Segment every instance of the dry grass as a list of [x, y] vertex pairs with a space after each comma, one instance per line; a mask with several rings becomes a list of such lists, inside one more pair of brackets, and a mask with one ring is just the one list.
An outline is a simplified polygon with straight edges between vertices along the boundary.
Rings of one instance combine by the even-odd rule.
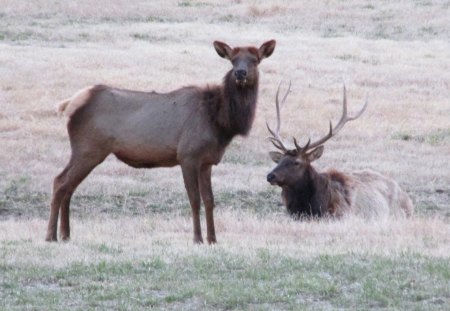
[[[228, 210], [217, 213], [217, 229], [221, 232], [219, 244], [213, 247], [237, 256], [244, 256], [250, 260], [262, 249], [294, 259], [301, 260], [327, 254], [333, 256], [351, 253], [355, 255], [396, 257], [410, 253], [414, 253], [437, 257], [447, 257], [450, 252], [450, 226], [438, 218], [400, 220], [377, 222], [368, 222], [355, 218], [351, 218], [340, 221], [325, 221], [297, 222], [280, 213], [262, 218], [253, 213], [234, 210]], [[0, 241], [27, 241], [23, 246], [15, 248], [15, 255], [5, 258], [4, 264], [31, 265], [39, 267], [63, 267], [82, 260], [87, 264], [97, 263], [102, 260], [110, 260], [124, 262], [150, 257], [156, 254], [164, 261], [169, 262], [175, 258], [201, 254], [209, 251], [203, 247], [193, 246], [191, 242], [191, 222], [190, 217], [175, 215], [171, 217], [155, 215], [144, 219], [133, 217], [121, 217], [117, 219], [107, 219], [103, 221], [85, 219], [73, 221], [74, 237], [71, 242], [60, 245], [44, 243], [42, 236], [47, 224], [42, 220], [33, 219], [24, 221], [12, 220], [3, 221], [0, 233]], [[99, 254], [91, 246], [104, 244], [113, 249], [121, 249], [119, 254], [113, 253]]]
[[[201, 255], [220, 250], [252, 260], [261, 249], [300, 260], [324, 255], [355, 254], [393, 258], [407, 252], [440, 258], [449, 258], [450, 178], [450, 84], [449, 6], [447, 1], [398, 1], [394, 3], [362, 1], [329, 1], [325, 3], [288, 1], [231, 1], [218, 3], [214, 1], [86, 1], [68, 2], [0, 0], [0, 245], [8, 247], [21, 240], [13, 252], [0, 256], [1, 265], [67, 266], [75, 262], [132, 261], [156, 254], [168, 262], [175, 256]], [[230, 65], [217, 56], [211, 42], [217, 38], [233, 45], [258, 44], [273, 38], [277, 40], [275, 54], [261, 64], [261, 83], [259, 105], [254, 126], [249, 138], [237, 138], [229, 148], [222, 163], [213, 169], [213, 186], [218, 202], [216, 219], [219, 245], [211, 248], [192, 246], [189, 210], [179, 169], [134, 170], [109, 157], [78, 189], [73, 202], [73, 240], [66, 244], [49, 245], [43, 242], [52, 181], [68, 161], [70, 151], [64, 121], [55, 114], [56, 103], [90, 84], [103, 83], [130, 89], [167, 91], [189, 84], [219, 83]], [[350, 124], [326, 146], [325, 153], [316, 165], [321, 168], [336, 167], [345, 171], [370, 168], [396, 179], [415, 201], [417, 216], [409, 220], [366, 223], [354, 218], [338, 222], [293, 222], [279, 205], [279, 190], [268, 185], [264, 178], [272, 166], [267, 153], [272, 148], [267, 140], [266, 119], [274, 120], [274, 95], [279, 81], [292, 81], [293, 89], [284, 110], [282, 132], [287, 139], [294, 134], [301, 141], [324, 134], [329, 119], [335, 120], [340, 108], [343, 81], [347, 85], [350, 109], [357, 111], [368, 93], [370, 105], [362, 119]], [[123, 251], [103, 254], [89, 245], [100, 245]]]

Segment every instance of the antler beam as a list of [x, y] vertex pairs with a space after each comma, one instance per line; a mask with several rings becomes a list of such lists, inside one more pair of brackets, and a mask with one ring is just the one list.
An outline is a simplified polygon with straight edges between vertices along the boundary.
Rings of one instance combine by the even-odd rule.
[[275, 131], [270, 128], [270, 127], [267, 121], [266, 124], [268, 130], [272, 136], [268, 137], [269, 139], [275, 147], [285, 153], [289, 152], [301, 155], [323, 144], [338, 133], [344, 126], [348, 122], [359, 118], [366, 109], [368, 105], [368, 101], [367, 97], [364, 105], [360, 111], [353, 116], [348, 116], [346, 88], [344, 83], [343, 90], [343, 100], [342, 115], [339, 121], [335, 127], [332, 126], [332, 122], [330, 120], [328, 134], [318, 140], [313, 142], [309, 139], [304, 147], [301, 147], [298, 143], [296, 137], [293, 138], [295, 147], [297, 149], [290, 150], [284, 145], [280, 136], [281, 119], [280, 112], [280, 105], [283, 106], [290, 91], [291, 83], [290, 81], [288, 88], [280, 103], [279, 95], [280, 91], [281, 83], [279, 85], [277, 90], [275, 99], [276, 103], [277, 123]]
[[[346, 88], [344, 83], [343, 92], [343, 110], [342, 115], [337, 125], [333, 128], [330, 120], [330, 126], [328, 134], [322, 138], [314, 142], [309, 144], [309, 146], [304, 152], [308, 150], [312, 149], [321, 145], [334, 136], [341, 130], [348, 121], [351, 121], [356, 119], [360, 117], [367, 107], [368, 103], [368, 101], [367, 97], [364, 105], [362, 109], [355, 115], [351, 117], [350, 118], [347, 114], [347, 103]], [[308, 143], [310, 142], [309, 140]]]
[[[280, 131], [281, 124], [280, 107], [279, 92], [280, 92], [281, 83], [280, 81], [276, 94], [276, 103], [277, 123], [275, 132], [271, 129], [267, 121], [266, 120], [266, 125], [268, 130], [272, 136], [273, 137], [268, 137], [274, 146], [278, 149], [284, 152], [287, 152], [288, 150], [284, 145], [281, 138], [279, 133]], [[281, 105], [284, 105], [285, 101], [287, 97], [290, 92], [291, 86], [291, 82], [290, 80], [288, 88], [281, 102]]]

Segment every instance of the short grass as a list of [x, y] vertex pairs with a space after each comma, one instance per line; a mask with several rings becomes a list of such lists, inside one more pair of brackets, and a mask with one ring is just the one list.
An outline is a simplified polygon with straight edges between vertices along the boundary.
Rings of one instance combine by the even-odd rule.
[[[390, 258], [375, 256], [327, 255], [301, 260], [282, 255], [274, 255], [264, 249], [255, 253], [251, 261], [246, 257], [232, 254], [221, 248], [213, 248], [208, 254], [181, 256], [169, 261], [162, 259], [157, 255], [148, 257], [144, 260], [117, 261], [101, 260], [95, 263], [76, 262], [62, 268], [7, 265], [2, 266], [2, 307], [8, 310], [21, 310], [36, 306], [45, 306], [45, 310], [56, 310], [62, 307], [76, 310], [99, 309], [134, 310], [155, 308], [169, 310], [189, 309], [194, 310], [240, 310], [244, 309], [263, 310], [322, 310], [326, 309], [391, 310], [399, 309], [410, 310], [445, 310], [449, 297], [450, 268], [446, 259], [427, 258], [417, 254], [405, 254], [397, 258]], [[117, 252], [99, 245], [97, 252]]]
[[359, 220], [297, 222], [280, 213], [258, 216], [253, 211], [221, 210], [216, 216], [221, 239], [219, 244], [214, 246], [194, 246], [190, 241], [191, 229], [189, 216], [147, 214], [143, 217], [125, 216], [115, 219], [111, 217], [77, 218], [73, 221], [74, 237], [70, 243], [48, 244], [41, 239], [46, 222], [37, 219], [4, 221], [0, 230], [2, 252], [0, 256], [1, 309], [10, 310], [37, 309], [43, 306], [47, 310], [66, 308], [75, 310], [88, 309], [105, 309], [130, 310], [150, 308], [176, 310], [239, 310], [246, 309], [269, 310], [327, 310], [348, 309], [445, 310], [450, 296], [450, 266], [447, 261], [450, 248], [450, 228], [444, 221], [434, 218], [391, 221], [382, 223]]
[[[122, 1], [24, 1], [0, 0], [0, 310], [145, 310], [447, 310], [450, 302], [450, 164], [449, 44], [448, 1], [398, 1], [394, 2], [348, 1], [309, 2], [305, 1]], [[228, 149], [221, 164], [213, 169], [213, 186], [217, 204], [215, 221], [219, 244], [211, 247], [193, 245], [190, 211], [179, 168], [135, 170], [110, 157], [83, 182], [72, 199], [72, 240], [67, 243], [44, 243], [53, 178], [62, 170], [71, 154], [64, 122], [55, 112], [55, 103], [96, 82], [130, 89], [168, 91], [185, 85], [219, 83], [230, 65], [216, 55], [211, 41], [222, 40], [232, 45], [258, 45], [271, 38], [278, 40], [275, 53], [260, 65], [261, 82], [257, 115], [249, 137], [235, 139]], [[274, 123], [274, 97], [277, 85], [291, 80], [293, 88], [283, 112], [282, 134], [288, 144], [292, 135], [303, 141], [323, 135], [330, 119], [335, 122], [340, 111], [343, 82], [347, 86], [350, 111], [358, 110], [368, 93], [369, 107], [365, 114], [326, 144], [324, 156], [316, 163], [319, 169], [334, 167], [347, 171], [370, 168], [396, 179], [415, 201], [416, 214], [412, 219], [369, 222], [351, 218], [340, 221], [292, 221], [281, 204], [280, 190], [264, 181], [273, 164], [269, 161], [266, 121]]]

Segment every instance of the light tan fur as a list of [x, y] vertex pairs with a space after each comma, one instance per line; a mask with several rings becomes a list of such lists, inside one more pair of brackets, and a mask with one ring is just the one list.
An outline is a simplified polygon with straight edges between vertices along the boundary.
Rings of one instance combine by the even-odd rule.
[[400, 187], [396, 181], [371, 170], [364, 170], [362, 171], [356, 171], [349, 174], [350, 199], [352, 203], [350, 213], [365, 219], [386, 219], [389, 217], [398, 217], [411, 216], [413, 213], [413, 204], [410, 198]]
[[81, 107], [86, 104], [91, 95], [91, 89], [94, 87], [90, 86], [80, 90], [71, 97], [60, 102], [57, 106], [57, 111], [59, 115], [63, 115], [69, 118], [73, 115], [75, 111]]

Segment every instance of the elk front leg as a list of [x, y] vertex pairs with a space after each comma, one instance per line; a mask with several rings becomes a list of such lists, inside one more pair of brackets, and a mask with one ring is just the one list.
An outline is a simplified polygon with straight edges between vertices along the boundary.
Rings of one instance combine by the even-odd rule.
[[201, 205], [200, 197], [198, 181], [198, 173], [197, 166], [191, 163], [184, 163], [181, 165], [185, 187], [188, 195], [192, 211], [194, 237], [193, 238], [194, 243], [198, 244], [203, 243], [200, 220], [200, 203]]
[[206, 165], [201, 168], [200, 173], [199, 179], [200, 191], [203, 202], [205, 206], [205, 211], [207, 230], [207, 240], [209, 244], [217, 243], [216, 242], [215, 230], [213, 213], [214, 207], [214, 200], [211, 183], [211, 165]]

